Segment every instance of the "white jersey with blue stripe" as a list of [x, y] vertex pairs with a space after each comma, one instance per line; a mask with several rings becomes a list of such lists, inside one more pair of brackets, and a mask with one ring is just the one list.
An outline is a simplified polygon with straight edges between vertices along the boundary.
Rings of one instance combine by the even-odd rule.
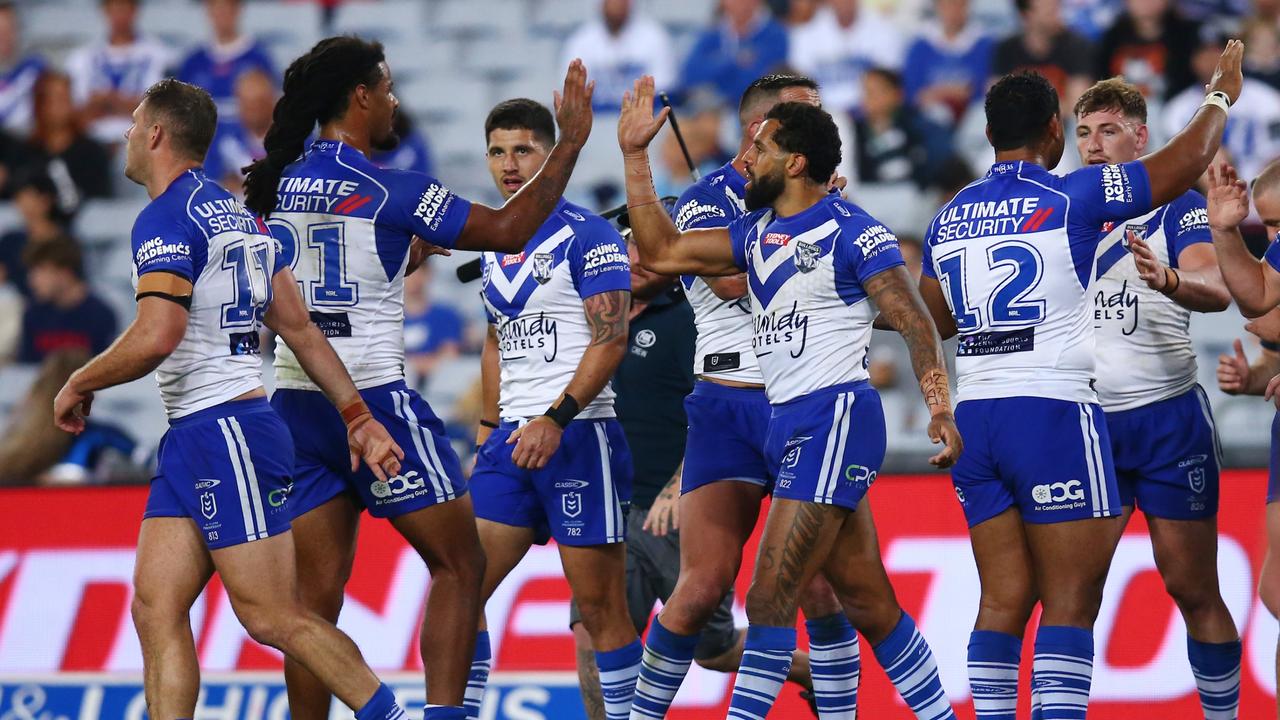
[[863, 285], [871, 276], [904, 263], [896, 236], [858, 206], [831, 194], [795, 216], [778, 217], [769, 209], [755, 211], [733, 221], [728, 228], [736, 264], [748, 274], [753, 313], [753, 344], [764, 379], [767, 398], [773, 404], [785, 403], [824, 388], [867, 379], [867, 352], [875, 313]]
[[[338, 141], [318, 140], [302, 158], [284, 170], [279, 186], [277, 207], [268, 223], [297, 279], [312, 319], [333, 345], [358, 388], [365, 389], [404, 379], [403, 284], [410, 242], [415, 235], [434, 245], [452, 248], [469, 215], [470, 203], [449, 191], [442, 183], [421, 173], [377, 168], [359, 151]], [[277, 349], [275, 364], [277, 387], [308, 390], [317, 389], [301, 367], [294, 353], [283, 342]]]
[[202, 169], [193, 169], [179, 176], [139, 214], [132, 231], [135, 290], [140, 276], [156, 272], [174, 274], [193, 283], [193, 291], [186, 331], [177, 348], [161, 363], [156, 374], [167, 415], [173, 420], [219, 404], [262, 386], [259, 331], [272, 294], [271, 278], [280, 267], [278, 245], [258, 218], [248, 212], [234, 196], [205, 176]]
[[1191, 244], [1212, 242], [1204, 196], [1190, 190], [1171, 203], [1135, 218], [1102, 226], [1104, 236], [1098, 248], [1093, 294], [1097, 357], [1097, 393], [1103, 409], [1108, 412], [1132, 409], [1181, 395], [1197, 384], [1196, 356], [1190, 336], [1190, 311], [1145, 283], [1139, 276], [1136, 264], [1128, 246], [1128, 232], [1134, 232], [1147, 243], [1162, 263], [1177, 269], [1179, 254]]
[[[543, 414], [560, 396], [570, 382], [593, 336], [584, 311], [585, 299], [607, 291], [630, 290], [630, 264], [624, 241], [610, 223], [581, 207], [561, 200], [552, 214], [529, 240], [522, 252], [515, 254], [484, 252], [481, 297], [497, 333], [501, 375], [499, 404], [502, 420], [518, 421]], [[608, 384], [577, 416], [583, 419], [614, 418], [614, 390]]]
[[[681, 281], [694, 312], [697, 331], [694, 372], [703, 377], [758, 385], [764, 382], [757, 359], [752, 351], [752, 322], [750, 294], [732, 301], [719, 298], [704, 280], [696, 276], [683, 275]], [[673, 220], [680, 231], [728, 226], [731, 222], [745, 213], [744, 197], [747, 180], [729, 163], [705, 176], [683, 193], [676, 204]]]
[[959, 333], [957, 354], [958, 400], [1030, 396], [1089, 403], [1096, 402], [1093, 320], [1088, 292], [1103, 223], [1138, 216], [1151, 210], [1151, 191], [1145, 167], [1137, 161], [1120, 165], [1089, 166], [1058, 178], [1034, 163], [998, 162], [985, 176], [962, 190], [942, 209], [929, 226], [924, 249], [923, 273], [939, 280]]

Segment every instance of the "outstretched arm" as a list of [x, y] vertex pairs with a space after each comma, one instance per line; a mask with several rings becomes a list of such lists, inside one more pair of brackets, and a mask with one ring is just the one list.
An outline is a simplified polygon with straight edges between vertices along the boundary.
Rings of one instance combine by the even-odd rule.
[[293, 351], [304, 371], [340, 412], [347, 427], [352, 471], [357, 469], [362, 458], [376, 476], [383, 481], [399, 472], [404, 453], [381, 424], [376, 420], [359, 394], [344, 365], [323, 334], [312, 321], [298, 288], [296, 278], [287, 267], [272, 277], [273, 300], [263, 320]]
[[944, 448], [930, 459], [930, 463], [941, 468], [949, 467], [957, 460], [963, 448], [963, 442], [956, 427], [950, 399], [950, 388], [940, 338], [928, 309], [913, 284], [912, 279], [905, 267], [899, 265], [880, 272], [868, 279], [863, 285], [884, 317], [902, 336], [907, 345], [924, 400], [931, 414], [928, 432], [933, 443], [944, 443]]
[[560, 137], [539, 171], [516, 193], [497, 209], [474, 203], [456, 243], [457, 249], [513, 253], [520, 252], [528, 241], [553, 211], [563, 195], [580, 152], [590, 133], [592, 122], [592, 95], [595, 81], [587, 81], [587, 71], [581, 60], [575, 59], [568, 68], [562, 93], [555, 93], [555, 108]]
[[680, 232], [667, 213], [654, 188], [648, 157], [648, 146], [665, 121], [670, 109], [665, 107], [656, 118], [653, 113], [654, 84], [652, 76], [645, 76], [635, 82], [633, 90], [624, 95], [618, 126], [618, 139], [623, 155], [629, 220], [643, 266], [652, 272], [669, 275], [727, 276], [739, 273], [730, 242], [729, 231], [725, 228], [709, 228]]
[[1130, 250], [1133, 254], [1140, 278], [1151, 288], [1165, 295], [1182, 307], [1196, 312], [1220, 312], [1230, 306], [1231, 298], [1219, 268], [1215, 251], [1209, 244], [1199, 243], [1186, 247], [1178, 256], [1178, 269], [1165, 266], [1146, 242], [1131, 231], [1129, 235]]
[[[1192, 186], [1210, 164], [1218, 150], [1227, 118], [1227, 111], [1207, 104], [1201, 107], [1184, 128], [1159, 150], [1140, 159], [1149, 175], [1152, 198], [1151, 207], [1158, 207], [1171, 202]], [[1233, 39], [1227, 44], [1207, 89], [1208, 93], [1223, 92], [1232, 104], [1239, 98], [1243, 82], [1242, 69], [1243, 43]]]

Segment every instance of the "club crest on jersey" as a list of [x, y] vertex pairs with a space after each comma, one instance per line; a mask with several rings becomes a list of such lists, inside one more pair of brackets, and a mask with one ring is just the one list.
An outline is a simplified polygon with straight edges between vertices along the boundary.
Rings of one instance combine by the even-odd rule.
[[553, 275], [553, 255], [550, 253], [535, 253], [533, 256], [533, 276], [539, 284], [545, 284], [551, 280]]
[[1145, 224], [1129, 224], [1125, 226], [1122, 241], [1123, 245], [1126, 249], [1130, 247], [1129, 239], [1131, 233], [1138, 238], [1145, 241], [1149, 230]]
[[796, 267], [800, 272], [807, 273], [817, 268], [819, 259], [821, 255], [821, 248], [817, 245], [802, 241], [798, 241], [795, 249], [794, 262]]

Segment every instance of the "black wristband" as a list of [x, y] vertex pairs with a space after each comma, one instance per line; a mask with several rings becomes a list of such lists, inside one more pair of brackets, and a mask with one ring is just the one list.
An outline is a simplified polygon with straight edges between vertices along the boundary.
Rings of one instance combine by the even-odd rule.
[[1274, 352], [1280, 352], [1280, 343], [1272, 341], [1266, 340], [1261, 340], [1260, 344], [1262, 348]]
[[484, 427], [492, 429], [497, 429], [499, 426], [499, 424], [494, 422], [483, 419], [479, 420], [479, 424]]
[[1176, 281], [1171, 291], [1168, 286], [1168, 285], [1159, 292], [1169, 297], [1170, 297], [1176, 293], [1180, 287], [1181, 283], [1180, 276], [1175, 268], [1169, 267], [1167, 271], [1172, 273]]
[[572, 396], [565, 393], [559, 404], [548, 408], [544, 415], [550, 418], [559, 426], [563, 429], [573, 420], [580, 411], [579, 402]]

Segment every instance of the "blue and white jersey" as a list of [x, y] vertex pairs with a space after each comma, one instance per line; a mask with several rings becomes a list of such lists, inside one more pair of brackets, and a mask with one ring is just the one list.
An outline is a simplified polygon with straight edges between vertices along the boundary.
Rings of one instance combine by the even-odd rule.
[[[630, 263], [624, 241], [610, 223], [582, 208], [563, 200], [518, 254], [484, 253], [481, 296], [490, 322], [495, 325], [498, 340], [501, 374], [499, 405], [503, 421], [516, 421], [542, 415], [567, 387], [593, 337], [584, 312], [584, 300], [599, 293], [630, 289]], [[582, 419], [614, 418], [614, 390], [608, 384], [578, 416]]]
[[957, 371], [959, 400], [1029, 396], [1088, 403], [1096, 402], [1093, 321], [1088, 292], [1103, 223], [1138, 216], [1151, 210], [1151, 191], [1145, 167], [1137, 161], [1120, 165], [1089, 166], [1058, 178], [1036, 164], [1020, 162], [997, 162], [985, 176], [966, 187], [940, 211], [928, 228], [924, 249], [923, 273], [938, 279], [958, 328]]
[[243, 36], [225, 45], [211, 44], [200, 46], [183, 59], [177, 73], [178, 79], [201, 87], [209, 92], [216, 105], [220, 122], [226, 122], [236, 117], [238, 112], [235, 94], [235, 84], [241, 74], [251, 70], [258, 70], [277, 80], [275, 66], [265, 45], [249, 36]]
[[[278, 204], [269, 221], [272, 232], [280, 241], [285, 258], [296, 276], [312, 318], [341, 357], [358, 389], [365, 389], [404, 379], [403, 315], [403, 282], [410, 242], [415, 235], [432, 244], [447, 248], [453, 247], [470, 213], [470, 202], [457, 196], [432, 177], [417, 173], [378, 168], [359, 151], [335, 140], [318, 140], [300, 160], [285, 169], [278, 190]], [[317, 390], [286, 344], [279, 345], [274, 362], [278, 388]]]
[[1169, 204], [1125, 222], [1103, 224], [1104, 237], [1098, 248], [1094, 284], [1092, 288], [1097, 357], [1097, 394], [1105, 412], [1128, 410], [1181, 395], [1197, 384], [1196, 356], [1189, 333], [1190, 311], [1156, 290], [1151, 290], [1138, 274], [1135, 261], [1128, 247], [1128, 232], [1132, 231], [1145, 240], [1163, 264], [1177, 269], [1179, 253], [1195, 243], [1212, 243], [1204, 197], [1195, 191], [1189, 191]]
[[258, 218], [247, 211], [236, 198], [206, 176], [201, 168], [183, 173], [139, 214], [132, 231], [135, 290], [140, 276], [158, 271], [180, 276], [194, 284], [186, 332], [178, 347], [159, 367], [156, 373], [167, 415], [173, 420], [222, 403], [262, 386], [259, 334], [263, 317], [272, 298], [271, 278], [282, 266], [278, 245]]
[[[694, 312], [697, 331], [694, 372], [704, 377], [753, 384], [763, 384], [764, 380], [752, 348], [753, 336], [750, 295], [734, 300], [723, 300], [714, 293], [705, 281], [696, 276], [683, 275], [681, 281]], [[729, 163], [705, 176], [681, 195], [675, 207], [673, 220], [680, 231], [728, 226], [735, 219], [745, 214], [744, 198], [747, 180]]]
[[832, 194], [796, 215], [779, 219], [770, 209], [755, 211], [733, 221], [729, 229], [735, 261], [748, 275], [753, 313], [753, 344], [771, 404], [778, 405], [824, 388], [867, 379], [867, 352], [875, 313], [863, 285], [871, 276], [904, 263], [896, 236], [858, 206]]
[[30, 132], [33, 118], [33, 92], [35, 82], [47, 68], [47, 62], [39, 55], [28, 55], [0, 74], [0, 125], [6, 130], [16, 134], [25, 136]]
[[[104, 92], [115, 92], [127, 96], [139, 97], [152, 85], [162, 79], [171, 59], [169, 49], [154, 39], [144, 36], [127, 45], [110, 45], [104, 42], [94, 44], [77, 49], [67, 58], [66, 69], [71, 79], [73, 99], [77, 106], [84, 106], [94, 94]], [[90, 134], [99, 142], [114, 144], [121, 143], [123, 134], [132, 123], [132, 119], [127, 112], [119, 115], [109, 115], [98, 118], [90, 125]]]

